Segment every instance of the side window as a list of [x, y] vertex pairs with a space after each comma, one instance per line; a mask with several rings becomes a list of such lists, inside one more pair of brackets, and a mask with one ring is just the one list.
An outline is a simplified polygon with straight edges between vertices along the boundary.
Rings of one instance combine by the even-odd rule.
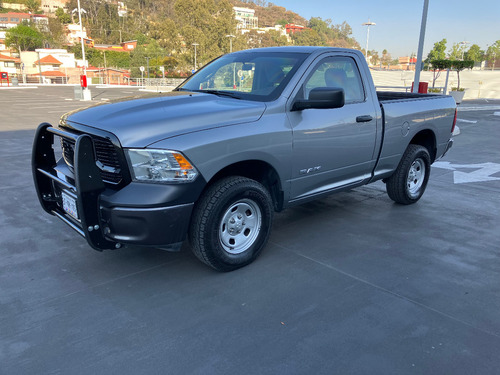
[[308, 99], [310, 91], [315, 88], [322, 87], [332, 87], [344, 89], [345, 95], [345, 100], [346, 104], [364, 101], [365, 97], [362, 82], [358, 68], [353, 59], [349, 57], [331, 57], [325, 59], [318, 63], [307, 79], [304, 85], [304, 98]]

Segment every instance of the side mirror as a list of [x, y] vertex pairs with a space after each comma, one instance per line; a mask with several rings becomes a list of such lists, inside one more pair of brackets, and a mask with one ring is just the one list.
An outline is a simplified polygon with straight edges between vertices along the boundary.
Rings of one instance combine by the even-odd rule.
[[300, 111], [306, 109], [326, 109], [339, 108], [344, 106], [345, 102], [345, 94], [343, 88], [325, 87], [319, 87], [311, 90], [309, 95], [309, 99], [305, 100], [296, 100], [292, 107], [292, 111]]

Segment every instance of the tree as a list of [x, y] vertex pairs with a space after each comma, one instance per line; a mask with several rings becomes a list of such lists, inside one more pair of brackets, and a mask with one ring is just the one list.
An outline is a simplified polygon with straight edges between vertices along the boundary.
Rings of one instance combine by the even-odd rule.
[[236, 21], [234, 18], [232, 7], [228, 0], [176, 0], [174, 6], [177, 26], [181, 37], [185, 44], [185, 48], [181, 51], [179, 56], [184, 63], [186, 67], [193, 66], [194, 60], [194, 52], [193, 43], [197, 43], [197, 64], [201, 65], [219, 56], [228, 49], [229, 41], [226, 35], [236, 35]]
[[56, 17], [62, 25], [63, 24], [68, 24], [72, 22], [71, 17], [69, 14], [65, 13], [63, 9], [59, 7], [56, 11], [55, 13]]
[[41, 33], [33, 27], [23, 24], [19, 24], [19, 25], [8, 30], [6, 33], [5, 43], [7, 47], [13, 47], [17, 49], [19, 53], [23, 51], [34, 50], [43, 46], [43, 37]]
[[447, 41], [446, 39], [442, 39], [441, 41], [435, 43], [433, 48], [429, 53], [426, 59], [427, 64], [428, 63], [433, 60], [444, 60], [446, 57], [446, 52], [445, 54]]
[[271, 30], [264, 33], [260, 33], [255, 30], [251, 30], [244, 35], [247, 39], [246, 43], [248, 47], [253, 48], [265, 47], [282, 46], [286, 46], [288, 43], [287, 38], [279, 33], [279, 32], [275, 30]]
[[[130, 60], [131, 75], [135, 77], [141, 77], [141, 73], [139, 69], [140, 65], [141, 66], [147, 67], [147, 57], [150, 58], [150, 75], [155, 74], [155, 70], [158, 65], [159, 57], [166, 56], [165, 50], [159, 46], [155, 40], [149, 40], [146, 46], [139, 46], [132, 52]], [[147, 71], [144, 71], [144, 77], [148, 76], [147, 75]]]
[[471, 60], [475, 62], [480, 62], [483, 60], [484, 56], [484, 52], [477, 44], [473, 44], [469, 49], [469, 50], [465, 52], [464, 57], [465, 60]]
[[25, 8], [28, 12], [35, 13], [39, 12], [40, 10], [41, 3], [37, 0], [26, 0], [25, 4]]
[[159, 45], [165, 49], [167, 53], [173, 53], [177, 52], [180, 48], [181, 44], [181, 40], [179, 37], [179, 32], [176, 24], [172, 19], [166, 18], [162, 18], [155, 22], [153, 27], [150, 33], [150, 36], [157, 41]]
[[291, 37], [295, 45], [299, 45], [306, 46], [310, 45], [313, 46], [325, 46], [326, 41], [322, 37], [316, 30], [310, 29], [305, 29], [305, 30], [298, 32], [293, 33]]
[[454, 43], [450, 51], [449, 52], [449, 59], [454, 60], [459, 60], [463, 59], [464, 53], [464, 46], [458, 43]]
[[66, 34], [62, 23], [56, 18], [48, 18], [48, 29], [42, 32], [43, 37], [44, 45], [48, 44], [51, 48], [58, 47], [62, 47], [66, 42]]
[[381, 60], [382, 64], [389, 66], [392, 59], [391, 56], [385, 48], [382, 52], [382, 58]]
[[457, 81], [458, 79], [457, 89], [459, 92], [460, 88], [460, 72], [465, 69], [472, 69], [474, 66], [474, 61], [460, 60], [452, 60], [451, 62], [450, 60], [451, 68], [457, 72]]
[[436, 80], [438, 79], [441, 73], [441, 71], [452, 68], [451, 67], [451, 62], [450, 60], [446, 60], [442, 59], [444, 60], [431, 60], [430, 63], [432, 67], [433, 74], [433, 78], [432, 89], [433, 87], [434, 89]]
[[489, 46], [486, 52], [486, 58], [490, 64], [488, 65], [492, 67], [492, 70], [495, 66], [496, 60], [500, 58], [500, 40], [497, 40], [496, 42]]
[[368, 52], [369, 62], [372, 63], [370, 64], [375, 66], [379, 65], [379, 63], [380, 59], [377, 51], [373, 50], [369, 50]]

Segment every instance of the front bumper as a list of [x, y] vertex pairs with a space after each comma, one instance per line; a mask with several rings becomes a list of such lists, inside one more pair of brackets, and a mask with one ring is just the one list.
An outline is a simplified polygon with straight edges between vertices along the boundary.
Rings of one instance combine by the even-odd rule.
[[[85, 238], [91, 247], [99, 251], [118, 248], [123, 244], [146, 246], [164, 247], [181, 242], [185, 239], [194, 202], [202, 189], [203, 181], [168, 186], [155, 184], [131, 183], [117, 189], [110, 189], [103, 181], [96, 159], [92, 137], [86, 134], [78, 134], [51, 127], [47, 122], [38, 127], [33, 145], [32, 168], [34, 182], [40, 203], [45, 211], [59, 218]], [[69, 170], [63, 161], [57, 162], [53, 149], [54, 135], [75, 141], [73, 171]], [[72, 202], [76, 205], [74, 210], [68, 210], [68, 203], [63, 203], [63, 199]]]

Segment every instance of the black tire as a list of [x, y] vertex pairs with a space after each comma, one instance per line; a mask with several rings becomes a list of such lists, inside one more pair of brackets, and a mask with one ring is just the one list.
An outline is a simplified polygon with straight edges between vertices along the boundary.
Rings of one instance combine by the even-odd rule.
[[407, 205], [415, 203], [421, 198], [426, 188], [430, 174], [430, 167], [431, 165], [429, 152], [425, 147], [418, 145], [410, 144], [404, 154], [397, 168], [392, 176], [387, 179], [386, 184], [387, 193], [391, 199], [397, 203]]
[[189, 239], [193, 252], [201, 261], [218, 271], [225, 272], [231, 271], [249, 264], [257, 258], [267, 243], [271, 229], [274, 210], [271, 197], [267, 189], [261, 184], [256, 181], [241, 176], [234, 176], [221, 179], [208, 188], [195, 206], [189, 232]]

